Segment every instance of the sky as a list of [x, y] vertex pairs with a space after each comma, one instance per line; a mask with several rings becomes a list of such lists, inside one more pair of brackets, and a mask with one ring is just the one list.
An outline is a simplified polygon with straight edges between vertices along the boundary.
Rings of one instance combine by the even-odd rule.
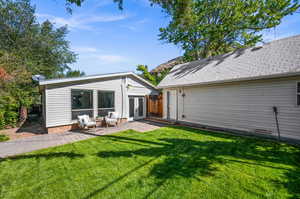
[[[72, 69], [84, 71], [87, 75], [108, 73], [130, 71], [135, 71], [137, 64], [143, 64], [148, 65], [149, 69], [153, 69], [158, 65], [183, 54], [183, 51], [177, 46], [160, 41], [158, 36], [160, 27], [164, 27], [168, 24], [169, 19], [158, 6], [151, 6], [147, 0], [124, 0], [124, 10], [119, 10], [116, 4], [111, 0], [86, 0], [81, 7], [73, 7], [73, 13], [71, 14], [66, 11], [64, 0], [32, 0], [32, 4], [36, 7], [37, 20], [41, 22], [47, 19], [54, 23], [58, 27], [68, 25], [69, 32], [66, 39], [70, 42], [70, 47], [77, 55], [77, 62], [71, 65]], [[294, 35], [300, 34], [300, 14], [293, 14], [295, 15], [285, 17], [280, 25], [273, 29], [263, 32], [264, 40], [266, 42]]]

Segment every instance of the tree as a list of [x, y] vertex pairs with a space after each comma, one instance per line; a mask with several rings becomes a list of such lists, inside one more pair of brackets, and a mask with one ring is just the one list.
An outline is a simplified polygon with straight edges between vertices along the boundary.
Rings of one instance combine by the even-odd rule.
[[166, 69], [158, 73], [152, 73], [148, 71], [148, 66], [146, 65], [138, 65], [136, 70], [137, 70], [140, 76], [154, 85], [158, 85], [163, 78], [167, 75], [170, 70], [171, 69]]
[[[178, 45], [185, 51], [185, 60], [195, 60], [228, 52], [238, 48], [242, 48], [254, 45], [262, 40], [261, 31], [275, 27], [281, 23], [282, 18], [297, 11], [299, 7], [299, 0], [149, 0], [149, 3], [159, 5], [171, 18], [169, 25], [164, 28], [160, 28], [159, 38], [164, 41]], [[80, 7], [84, 0], [65, 0], [70, 4], [75, 4]], [[118, 4], [122, 10], [123, 0], [112, 0]]]
[[[65, 38], [68, 32], [66, 27], [55, 28], [51, 22], [46, 21], [41, 24], [37, 22], [35, 15], [35, 9], [30, 4], [30, 0], [0, 0], [0, 69], [2, 76], [0, 90], [1, 95], [0, 98], [1, 103], [0, 110], [0, 115], [6, 115], [6, 118], [13, 118], [10, 120], [5, 120], [5, 124], [14, 124], [14, 111], [19, 113], [21, 123], [25, 121], [27, 117], [27, 108], [29, 107], [39, 99], [38, 85], [31, 80], [32, 75], [40, 74], [48, 78], [60, 77], [62, 75], [76, 75], [77, 72], [72, 71], [68, 65], [76, 61], [76, 54], [69, 50], [69, 43]], [[14, 105], [12, 109], [10, 104]], [[6, 106], [4, 102], [8, 103]]]
[[281, 23], [282, 18], [297, 11], [299, 7], [298, 1], [284, 0], [253, 0], [249, 1], [243, 0], [174, 0], [173, 3], [160, 3], [165, 11], [172, 19], [166, 28], [160, 28], [160, 39], [172, 44], [179, 45], [185, 52], [185, 58], [188, 60], [195, 60], [228, 52], [236, 49], [255, 45], [257, 42], [262, 41], [262, 36], [261, 31], [267, 29], [273, 28]]
[[3, 115], [4, 119], [1, 120], [0, 123], [8, 125], [15, 125], [18, 120], [18, 115], [20, 116], [19, 119], [20, 123], [23, 123], [27, 118], [27, 109], [34, 101], [39, 95], [37, 86], [33, 86], [33, 83], [31, 79], [31, 73], [26, 70], [26, 66], [22, 64], [22, 59], [19, 57], [10, 53], [0, 51], [0, 69], [6, 74], [4, 78], [0, 78], [0, 85], [1, 83], [0, 92], [0, 100], [1, 104], [0, 109], [0, 115]]
[[60, 76], [61, 77], [71, 77], [69, 78], [74, 77], [78, 77], [86, 75], [85, 74], [85, 73], [79, 70], [70, 70], [72, 69], [69, 70], [65, 73]]
[[69, 43], [65, 38], [68, 32], [66, 27], [55, 28], [51, 22], [46, 21], [41, 24], [38, 23], [34, 15], [35, 9], [30, 4], [30, 0], [19, 0], [15, 1], [9, 0], [0, 0], [0, 49], [4, 50], [10, 53], [17, 55], [22, 58], [24, 64], [29, 72], [33, 72], [33, 75], [38, 74], [44, 75], [47, 78], [53, 78], [58, 76], [66, 71], [70, 70], [68, 65], [76, 61], [76, 54], [71, 51], [70, 52]]

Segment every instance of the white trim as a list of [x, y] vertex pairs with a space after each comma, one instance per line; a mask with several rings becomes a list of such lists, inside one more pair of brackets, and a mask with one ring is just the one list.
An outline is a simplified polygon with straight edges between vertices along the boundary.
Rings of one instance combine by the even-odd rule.
[[158, 89], [169, 88], [184, 87], [189, 86], [206, 85], [224, 83], [237, 82], [242, 81], [257, 80], [268, 79], [285, 77], [289, 77], [296, 76], [300, 75], [300, 72], [290, 72], [288, 73], [284, 73], [271, 75], [267, 75], [250, 77], [240, 78], [224, 80], [210, 81], [206, 82], [194, 83], [181, 84], [169, 85], [162, 86], [158, 85], [157, 87]]
[[156, 86], [153, 85], [149, 82], [139, 76], [133, 72], [124, 72], [120, 73], [116, 73], [97, 75], [85, 76], [81, 77], [71, 78], [53, 79], [47, 80], [39, 81], [39, 85], [41, 86], [45, 85], [62, 83], [69, 82], [79, 81], [95, 79], [105, 78], [114, 77], [125, 76], [129, 76], [131, 75], [135, 77], [149, 86], [155, 89], [157, 89]]
[[[299, 107], [300, 107], [300, 100], [298, 103], [298, 96], [300, 96], [300, 81], [296, 81], [296, 106]], [[299, 85], [299, 88], [298, 87]], [[299, 93], [298, 91], [299, 90]]]
[[[133, 117], [130, 117], [130, 104], [129, 106], [128, 113], [129, 113], [128, 117], [128, 121], [132, 121], [142, 119], [146, 117], [147, 110], [146, 105], [146, 100], [145, 96], [128, 96], [128, 99], [132, 98], [134, 101], [134, 113]], [[139, 112], [138, 108], [140, 104], [139, 103], [139, 99], [142, 99], [143, 101], [142, 108], [143, 106], [143, 114], [144, 115], [140, 116], [138, 110]]]

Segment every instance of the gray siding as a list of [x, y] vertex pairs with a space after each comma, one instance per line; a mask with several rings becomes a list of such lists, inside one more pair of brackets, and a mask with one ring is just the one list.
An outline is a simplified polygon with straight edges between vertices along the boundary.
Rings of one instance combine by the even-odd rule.
[[[191, 87], [177, 88], [178, 92], [178, 120], [200, 124], [225, 128], [253, 132], [259, 129], [270, 131], [273, 135], [277, 135], [276, 124], [272, 107], [277, 105], [279, 112], [278, 118], [281, 132], [284, 137], [300, 139], [300, 108], [296, 104], [296, 82], [300, 81], [300, 77], [295, 78], [258, 81], [252, 81], [228, 84], [209, 86], [195, 86]], [[182, 93], [185, 93], [185, 97], [182, 97]]]
[[[128, 95], [131, 93], [139, 93], [139, 95], [148, 95], [154, 91], [142, 82], [135, 78], [130, 76], [131, 77], [120, 77], [109, 79], [87, 80], [79, 82], [68, 83], [64, 83], [51, 85], [47, 85], [45, 90], [46, 104], [46, 127], [50, 127], [70, 124], [76, 122], [71, 120], [71, 89], [84, 89], [93, 90], [94, 117], [97, 115], [97, 91], [102, 90], [115, 91], [115, 110], [119, 113], [121, 117], [126, 118], [128, 117]], [[126, 85], [128, 81], [131, 84], [135, 85], [135, 87], [127, 87]]]
[[128, 77], [127, 81], [129, 82], [126, 82], [130, 85], [128, 91], [128, 95], [143, 95], [158, 94], [155, 90], [144, 83], [133, 77]]

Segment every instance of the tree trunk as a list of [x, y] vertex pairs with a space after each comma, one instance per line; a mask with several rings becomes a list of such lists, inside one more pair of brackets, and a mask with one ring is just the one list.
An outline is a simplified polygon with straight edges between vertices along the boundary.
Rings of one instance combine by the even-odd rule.
[[24, 125], [24, 123], [27, 119], [28, 115], [27, 107], [23, 106], [21, 106], [20, 111], [19, 121], [19, 125], [20, 127], [23, 123]]

